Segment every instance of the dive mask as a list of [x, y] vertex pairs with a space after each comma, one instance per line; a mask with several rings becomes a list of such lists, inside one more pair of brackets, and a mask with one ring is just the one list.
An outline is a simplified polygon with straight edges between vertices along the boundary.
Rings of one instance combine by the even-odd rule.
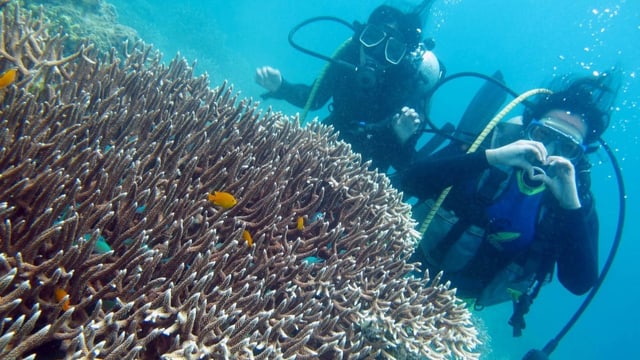
[[367, 48], [373, 48], [379, 46], [384, 42], [384, 56], [386, 61], [391, 64], [395, 65], [399, 64], [405, 55], [407, 50], [407, 46], [401, 35], [393, 30], [393, 29], [374, 24], [368, 24], [361, 33], [359, 40], [362, 45]]
[[582, 136], [578, 131], [556, 119], [551, 117], [547, 117], [539, 120], [533, 119], [526, 129], [526, 137], [531, 140], [543, 143], [547, 148], [551, 149], [552, 155], [561, 156], [573, 161], [577, 159], [583, 155], [587, 148], [582, 142]]

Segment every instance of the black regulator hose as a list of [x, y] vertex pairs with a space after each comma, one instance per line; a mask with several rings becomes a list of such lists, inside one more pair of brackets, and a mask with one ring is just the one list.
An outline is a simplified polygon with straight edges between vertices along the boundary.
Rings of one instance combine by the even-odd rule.
[[514, 91], [501, 81], [491, 76], [484, 74], [476, 72], [460, 72], [447, 76], [436, 84], [430, 91], [432, 94], [436, 91], [443, 85], [453, 80], [463, 77], [474, 77], [486, 80], [493, 83], [515, 98], [517, 98], [520, 94]]
[[624, 224], [626, 213], [626, 194], [625, 187], [620, 166], [613, 152], [608, 145], [603, 139], [599, 139], [600, 143], [610, 159], [617, 179], [619, 195], [619, 213], [617, 225], [613, 243], [607, 259], [596, 282], [591, 290], [585, 298], [581, 305], [571, 318], [556, 336], [547, 343], [542, 350], [534, 349], [530, 350], [523, 358], [523, 360], [545, 360], [549, 359], [549, 355], [555, 350], [559, 343], [577, 321], [589, 305], [600, 288], [604, 280], [610, 269], [620, 245]]
[[355, 33], [356, 29], [355, 25], [336, 17], [330, 16], [320, 16], [316, 17], [313, 17], [302, 22], [292, 28], [289, 33], [288, 40], [292, 47], [302, 52], [317, 58], [339, 65], [344, 66], [354, 71], [358, 70], [356, 66], [347, 62], [319, 53], [301, 46], [295, 42], [293, 38], [299, 29], [311, 23], [321, 21], [330, 21], [337, 22], [346, 26]]
[[[494, 84], [515, 98], [519, 97], [520, 95], [501, 81], [491, 76], [476, 72], [460, 72], [445, 77], [436, 84], [432, 89], [430, 89], [428, 97], [431, 98], [438, 89], [449, 82], [456, 79], [466, 77], [473, 77], [483, 79]], [[432, 132], [454, 141], [464, 142], [464, 141], [456, 138], [449, 133], [436, 126], [430, 118], [426, 116], [425, 122], [428, 126], [422, 132]], [[528, 106], [527, 100], [523, 101], [523, 105]]]

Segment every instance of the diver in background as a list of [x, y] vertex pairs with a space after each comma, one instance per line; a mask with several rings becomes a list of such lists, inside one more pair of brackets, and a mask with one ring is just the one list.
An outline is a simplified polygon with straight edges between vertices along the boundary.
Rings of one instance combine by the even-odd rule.
[[[365, 161], [372, 160], [372, 166], [385, 173], [391, 165], [397, 169], [406, 168], [414, 159], [416, 142], [423, 128], [427, 110], [429, 91], [441, 77], [440, 63], [432, 52], [422, 49], [421, 38], [422, 23], [420, 14], [427, 12], [433, 0], [427, 0], [406, 14], [395, 8], [383, 5], [373, 11], [366, 24], [360, 25], [352, 39], [337, 56], [339, 60], [355, 65], [351, 68], [332, 63], [324, 77], [316, 80], [321, 82], [310, 109], [318, 109], [331, 99], [330, 114], [324, 121], [340, 132], [341, 139], [351, 144], [354, 151], [362, 154]], [[305, 106], [313, 86], [290, 83], [283, 78], [279, 70], [266, 66], [256, 69], [256, 82], [269, 91], [262, 98], [283, 99], [299, 107]]]
[[431, 209], [439, 193], [449, 186], [453, 186], [450, 193], [429, 224], [413, 257], [432, 273], [442, 270], [460, 297], [473, 300], [478, 308], [510, 300], [514, 301], [514, 314], [510, 321], [516, 337], [524, 327], [524, 316], [543, 283], [549, 281], [556, 265], [559, 282], [576, 296], [586, 293], [596, 282], [598, 275], [598, 220], [590, 187], [590, 166], [587, 154], [607, 127], [617, 88], [611, 86], [616, 80], [612, 74], [605, 73], [599, 76], [574, 79], [565, 77], [558, 80], [562, 86], [560, 91], [545, 96], [527, 109], [523, 116], [501, 124], [495, 129], [491, 147], [467, 155], [463, 146], [455, 141], [428, 159], [419, 162], [401, 174], [402, 191], [425, 201], [413, 211], [425, 213]]

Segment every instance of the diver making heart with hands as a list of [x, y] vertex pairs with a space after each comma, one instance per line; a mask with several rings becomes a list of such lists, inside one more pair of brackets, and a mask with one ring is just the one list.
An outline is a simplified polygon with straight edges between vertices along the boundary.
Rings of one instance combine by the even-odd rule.
[[486, 150], [486, 155], [488, 163], [493, 166], [500, 167], [511, 167], [523, 169], [531, 181], [539, 181], [545, 184], [553, 194], [558, 201], [560, 206], [567, 209], [577, 209], [581, 207], [575, 177], [575, 172], [574, 167], [570, 160], [564, 157], [555, 155], [549, 155], [546, 147], [542, 142], [531, 140], [519, 140], [515, 142], [495, 149], [490, 149]]

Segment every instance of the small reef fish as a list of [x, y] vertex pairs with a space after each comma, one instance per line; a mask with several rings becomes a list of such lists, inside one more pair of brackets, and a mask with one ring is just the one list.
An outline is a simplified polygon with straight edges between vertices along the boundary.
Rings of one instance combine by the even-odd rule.
[[[55, 288], [54, 291], [54, 296], [56, 300], [56, 301], [60, 302], [64, 297], [68, 295], [66, 291], [63, 289], [59, 288]], [[70, 308], [70, 301], [67, 297], [67, 300], [62, 304], [62, 308], [65, 312], [66, 311]]]
[[[107, 253], [112, 250], [110, 246], [106, 240], [101, 234], [95, 244], [95, 246], [93, 252], [99, 254], [103, 254]], [[87, 241], [91, 239], [91, 235], [86, 233], [85, 238]]]
[[297, 229], [299, 230], [303, 230], [304, 228], [304, 218], [301, 216], [300, 215], [297, 219]]
[[214, 205], [219, 206], [225, 209], [228, 209], [232, 207], [237, 204], [237, 201], [233, 195], [227, 192], [216, 191], [208, 194], [208, 201]]
[[17, 73], [17, 69], [13, 68], [8, 70], [1, 75], [0, 76], [0, 89], [4, 88], [10, 85], [15, 81]]
[[251, 235], [248, 230], [244, 230], [243, 233], [243, 237], [247, 243], [248, 247], [252, 247], [253, 245], [253, 240]]
[[94, 253], [100, 254], [104, 254], [107, 253], [112, 250], [108, 243], [103, 239], [99, 239], [96, 243], [94, 249]]
[[310, 223], [313, 223], [320, 220], [323, 220], [325, 215], [323, 212], [316, 212], [310, 219]]

